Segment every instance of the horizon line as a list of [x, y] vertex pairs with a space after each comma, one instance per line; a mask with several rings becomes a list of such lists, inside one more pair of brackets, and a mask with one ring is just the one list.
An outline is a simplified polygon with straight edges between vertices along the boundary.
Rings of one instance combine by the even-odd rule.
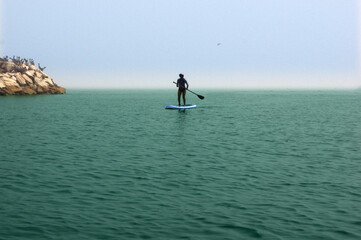
[[[304, 87], [237, 87], [205, 88], [192, 88], [189, 90], [198, 89], [196, 90], [218, 91], [216, 90], [245, 91], [286, 91], [290, 90], [295, 91], [350, 91], [361, 90], [361, 85], [357, 87], [328, 87], [330, 88], [324, 87], [308, 87], [310, 88]], [[175, 91], [178, 90], [174, 88], [158, 87], [147, 87], [149, 88], [143, 87], [64, 87], [68, 90], [112, 90], [116, 91], [117, 90], [164, 90]]]

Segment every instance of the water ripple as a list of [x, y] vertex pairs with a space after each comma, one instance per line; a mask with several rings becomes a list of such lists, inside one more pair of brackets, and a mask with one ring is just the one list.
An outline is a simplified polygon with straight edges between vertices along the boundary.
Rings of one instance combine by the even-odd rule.
[[359, 123], [360, 96], [351, 92], [329, 92], [325, 93], [303, 92], [296, 93], [278, 92], [210, 92], [196, 110], [182, 112], [165, 110], [157, 107], [149, 108], [148, 100], [152, 98], [154, 106], [163, 106], [169, 97], [169, 92], [83, 92], [70, 93], [60, 97], [29, 98], [14, 101], [10, 99], [0, 102], [2, 139], [0, 153], [0, 225], [0, 238], [13, 239], [355, 239], [361, 238], [359, 208], [361, 172], [359, 165], [361, 130]]

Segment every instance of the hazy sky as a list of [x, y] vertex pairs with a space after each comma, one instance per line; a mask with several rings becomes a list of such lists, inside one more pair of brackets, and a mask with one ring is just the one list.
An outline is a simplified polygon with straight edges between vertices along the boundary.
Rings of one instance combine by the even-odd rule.
[[195, 88], [265, 87], [269, 88], [310, 87], [327, 88], [342, 87], [351, 88], [360, 86], [360, 51], [360, 0], [163, 0], [63, 0], [59, 1], [39, 0], [3, 0], [2, 5], [1, 50], [3, 55], [31, 58], [47, 67], [46, 71], [58, 84], [69, 88], [85, 86], [92, 87], [147, 87], [170, 88], [180, 72], [184, 73], [191, 86]]

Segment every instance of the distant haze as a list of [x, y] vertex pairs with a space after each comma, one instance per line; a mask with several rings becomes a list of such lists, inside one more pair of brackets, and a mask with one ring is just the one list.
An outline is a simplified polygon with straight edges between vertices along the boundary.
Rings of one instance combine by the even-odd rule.
[[64, 0], [60, 1], [38, 0], [29, 1], [19, 0], [4, 0], [1, 17], [4, 23], [2, 30], [0, 25], [0, 54], [5, 55], [31, 58], [47, 67], [46, 71], [58, 84], [68, 88], [171, 88], [179, 73], [184, 73], [192, 88], [356, 88], [360, 86], [361, 58], [361, 4], [359, 0], [259, 0], [255, 1], [243, 0], [135, 0], [131, 1], [119, 0]]
[[0, 0], [0, 56], [4, 55], [3, 54], [2, 48], [3, 42], [3, 34], [2, 30], [3, 24], [2, 17], [3, 19], [2, 3], [2, 0]]
[[[358, 15], [359, 19], [358, 21], [359, 25], [358, 28], [359, 26], [358, 33], [359, 34], [358, 41], [359, 53], [358, 57], [359, 65], [358, 72], [359, 70], [359, 76], [361, 76], [361, 1], [359, 1], [358, 4]], [[359, 77], [359, 79], [360, 81], [361, 77]]]

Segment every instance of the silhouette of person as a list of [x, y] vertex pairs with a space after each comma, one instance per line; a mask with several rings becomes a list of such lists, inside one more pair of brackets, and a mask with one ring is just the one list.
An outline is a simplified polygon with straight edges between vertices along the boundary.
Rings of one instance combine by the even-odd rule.
[[189, 86], [187, 80], [185, 79], [183, 74], [179, 74], [179, 78], [180, 77], [177, 81], [176, 87], [178, 87], [178, 106], [182, 105], [180, 103], [181, 94], [183, 98], [184, 107], [185, 105], [186, 107], [186, 100], [185, 96], [186, 94], [186, 90], [187, 90]]

